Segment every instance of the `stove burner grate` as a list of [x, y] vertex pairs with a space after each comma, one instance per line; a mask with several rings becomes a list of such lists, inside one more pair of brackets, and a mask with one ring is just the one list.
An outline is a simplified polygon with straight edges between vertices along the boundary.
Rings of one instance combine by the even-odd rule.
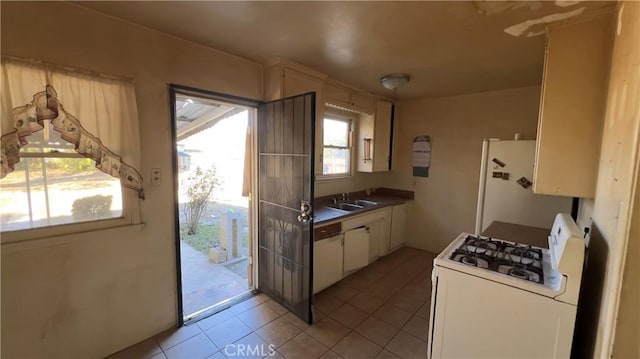
[[454, 250], [449, 259], [471, 267], [475, 267], [497, 272], [523, 280], [537, 283], [544, 284], [544, 275], [542, 263], [543, 259], [543, 254], [542, 249], [530, 246], [493, 239], [489, 237], [483, 237], [475, 235], [467, 235], [459, 246]]
[[500, 246], [502, 242], [495, 241], [490, 238], [486, 238], [470, 236], [467, 236], [462, 246], [467, 253], [474, 254], [485, 254], [492, 255]]
[[507, 273], [508, 275], [521, 279], [527, 280], [531, 280], [530, 275], [526, 270], [522, 268], [514, 267], [515, 268], [510, 268]]
[[[490, 247], [491, 247], [489, 243], [484, 241], [473, 241], [468, 244], [468, 246], [470, 246], [475, 247], [472, 252], [479, 253], [483, 253], [490, 249]], [[495, 250], [495, 247], [491, 249]]]
[[534, 253], [530, 250], [525, 248], [522, 248], [518, 247], [520, 248], [515, 248], [510, 254], [524, 258], [529, 259], [535, 259], [535, 257]]
[[466, 255], [462, 257], [460, 261], [464, 264], [473, 266], [477, 266], [477, 260], [476, 258], [469, 255]]

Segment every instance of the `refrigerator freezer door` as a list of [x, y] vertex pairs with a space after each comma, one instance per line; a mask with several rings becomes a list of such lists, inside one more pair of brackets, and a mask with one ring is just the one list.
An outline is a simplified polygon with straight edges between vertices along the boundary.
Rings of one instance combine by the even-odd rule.
[[[533, 171], [535, 152], [535, 141], [514, 141], [492, 140], [483, 148], [487, 150], [483, 155], [480, 186], [478, 212], [476, 227], [478, 234], [485, 230], [494, 221], [499, 221], [523, 225], [545, 228], [550, 228], [557, 213], [571, 211], [571, 197], [565, 197], [534, 194], [531, 186], [525, 186], [526, 182], [533, 180]], [[526, 181], [522, 180], [518, 183], [523, 177]]]

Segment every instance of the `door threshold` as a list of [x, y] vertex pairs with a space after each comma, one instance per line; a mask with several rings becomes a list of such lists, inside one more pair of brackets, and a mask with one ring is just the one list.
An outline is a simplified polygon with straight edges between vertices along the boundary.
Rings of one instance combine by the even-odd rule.
[[196, 322], [209, 317], [229, 308], [254, 296], [260, 293], [259, 291], [254, 289], [255, 290], [249, 290], [243, 293], [242, 293], [206, 308], [198, 311], [187, 316], [183, 317], [183, 325], [186, 326], [190, 325]]

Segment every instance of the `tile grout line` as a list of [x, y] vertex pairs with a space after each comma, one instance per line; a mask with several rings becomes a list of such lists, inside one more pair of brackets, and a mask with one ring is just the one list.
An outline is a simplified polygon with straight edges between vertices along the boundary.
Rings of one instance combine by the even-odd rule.
[[[432, 260], [414, 259], [404, 259], [405, 263], [411, 263], [391, 265], [392, 269], [388, 270], [382, 270], [376, 268], [353, 275], [361, 274], [359, 277], [352, 277], [353, 283], [360, 283], [365, 285], [352, 286], [351, 283], [344, 283], [347, 288], [355, 293], [346, 300], [337, 297], [334, 292], [323, 294], [339, 304], [327, 313], [317, 309], [317, 313], [324, 316], [318, 322], [327, 318], [334, 321], [343, 327], [348, 329], [343, 336], [330, 346], [325, 344], [309, 333], [310, 325], [303, 329], [287, 317], [289, 310], [281, 313], [266, 306], [264, 307], [277, 314], [274, 318], [254, 329], [245, 322], [239, 316], [264, 304], [272, 299], [264, 298], [258, 303], [253, 303], [247, 308], [236, 314], [231, 308], [225, 309], [230, 314], [229, 318], [205, 330], [197, 323], [194, 323], [198, 330], [196, 334], [188, 337], [174, 344], [166, 350], [161, 346], [157, 336], [152, 337], [154, 342], [166, 358], [168, 350], [203, 333], [218, 353], [222, 351], [205, 332], [212, 329], [228, 320], [238, 320], [251, 331], [232, 342], [235, 343], [254, 333], [261, 340], [267, 342], [267, 339], [258, 333], [259, 330], [279, 319], [283, 318], [290, 325], [298, 329], [299, 333], [281, 344], [276, 349], [282, 348], [302, 334], [306, 335], [327, 349], [322, 355], [332, 352], [337, 353], [334, 349], [348, 336], [355, 334], [370, 344], [380, 348], [377, 355], [387, 350], [395, 355], [400, 355], [387, 348], [401, 333], [424, 343], [423, 339], [404, 329], [410, 321], [418, 317], [422, 320], [429, 320], [421, 315], [416, 314], [430, 301], [429, 292], [429, 286], [423, 289], [423, 282], [424, 270], [419, 268]], [[357, 329], [365, 322], [372, 318], [379, 320], [393, 328], [397, 332], [384, 344], [379, 344], [361, 334]], [[344, 325], [330, 315], [346, 304], [350, 305], [367, 315], [354, 328]], [[366, 293], [379, 281], [384, 278], [394, 281], [394, 277], [399, 278], [404, 276], [403, 283], [398, 289], [394, 290], [395, 294], [385, 299]], [[399, 327], [373, 315], [385, 305], [409, 313], [409, 318]], [[403, 291], [411, 291], [407, 293], [410, 297], [416, 290], [418, 294], [414, 296], [422, 303], [413, 310], [408, 310], [393, 303], [391, 299]], [[364, 295], [383, 302], [370, 313], [351, 303], [357, 296]], [[392, 260], [397, 261], [404, 256], [389, 257]], [[417, 268], [417, 272], [410, 271], [406, 274], [407, 268]], [[390, 260], [380, 265], [387, 266]], [[420, 294], [423, 290], [428, 293]], [[423, 294], [427, 294], [424, 300]]]

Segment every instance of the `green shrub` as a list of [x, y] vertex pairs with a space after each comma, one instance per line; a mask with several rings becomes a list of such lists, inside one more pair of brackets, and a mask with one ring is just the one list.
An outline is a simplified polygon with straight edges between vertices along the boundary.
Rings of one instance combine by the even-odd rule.
[[185, 241], [188, 245], [206, 255], [208, 255], [210, 248], [220, 245], [220, 226], [216, 224], [212, 225], [200, 225], [196, 234], [188, 234], [189, 229], [186, 224], [180, 224], [180, 238]]
[[81, 198], [74, 201], [72, 207], [72, 213], [75, 220], [86, 220], [107, 218], [111, 215], [112, 196], [95, 195], [93, 196]]
[[208, 201], [213, 191], [220, 183], [217, 177], [215, 166], [212, 164], [208, 169], [204, 170], [200, 167], [196, 167], [195, 171], [183, 181], [182, 185], [186, 188], [186, 193], [188, 200], [183, 210], [188, 228], [187, 235], [196, 235], [202, 214], [208, 205]]

